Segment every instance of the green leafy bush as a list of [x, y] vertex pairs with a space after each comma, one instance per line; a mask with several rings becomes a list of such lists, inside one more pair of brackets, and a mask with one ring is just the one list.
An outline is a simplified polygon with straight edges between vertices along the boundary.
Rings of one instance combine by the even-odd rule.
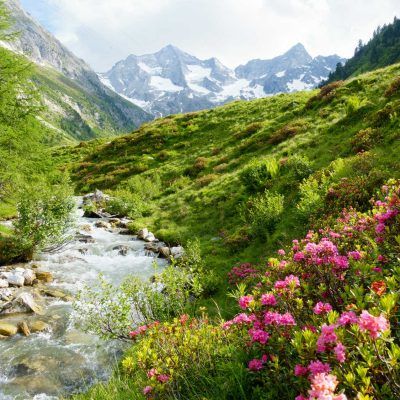
[[121, 362], [124, 371], [148, 398], [171, 399], [192, 399], [200, 397], [206, 399], [246, 399], [246, 387], [249, 382], [247, 378], [246, 370], [242, 362], [244, 354], [236, 344], [236, 336], [218, 326], [211, 323], [205, 317], [198, 319], [184, 315], [169, 322], [141, 327], [140, 333], [134, 331], [136, 343]]
[[264, 237], [273, 232], [277, 223], [278, 223], [284, 210], [284, 196], [278, 193], [271, 193], [267, 191], [265, 193], [251, 199], [249, 206], [247, 219], [251, 226], [253, 233], [257, 236]]
[[255, 193], [263, 190], [267, 188], [272, 178], [276, 177], [279, 172], [279, 164], [275, 158], [270, 158], [259, 161], [257, 159], [253, 161], [241, 172], [240, 177], [241, 182], [244, 184], [248, 192]]
[[52, 250], [66, 243], [69, 238], [69, 233], [74, 221], [72, 214], [75, 205], [71, 196], [71, 192], [66, 184], [52, 185], [41, 183], [32, 188], [29, 187], [20, 193], [17, 206], [18, 212], [18, 217], [14, 225], [14, 235], [16, 246], [27, 258], [31, 258], [34, 253], [44, 250]]
[[309, 177], [313, 173], [313, 169], [311, 163], [307, 157], [298, 155], [293, 155], [287, 159], [283, 166], [283, 174], [287, 174], [289, 176], [289, 180], [299, 181], [300, 183], [304, 179]]
[[99, 276], [100, 290], [87, 287], [80, 292], [74, 305], [78, 317], [83, 329], [88, 332], [94, 333], [106, 339], [128, 339], [132, 327], [157, 321], [167, 321], [181, 313], [188, 312], [193, 303], [193, 296], [198, 296], [202, 291], [199, 280], [188, 271], [171, 264], [161, 272], [155, 274], [152, 282], [143, 280], [134, 276], [127, 277], [118, 288], [107, 282], [103, 277]]

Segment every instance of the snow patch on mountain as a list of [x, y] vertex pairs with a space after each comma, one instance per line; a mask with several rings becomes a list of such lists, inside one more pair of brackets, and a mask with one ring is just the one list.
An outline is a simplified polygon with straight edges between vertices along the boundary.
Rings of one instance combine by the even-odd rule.
[[228, 68], [215, 58], [201, 60], [171, 45], [165, 47], [156, 53], [139, 56], [131, 55], [125, 60], [119, 62], [108, 72], [100, 75], [103, 83], [125, 97], [154, 115], [161, 116], [181, 112], [187, 112], [209, 108], [239, 99], [247, 100], [269, 96], [274, 94], [311, 89], [317, 86], [322, 80], [327, 78], [329, 72], [335, 69], [338, 62], [344, 62], [342, 58], [334, 56], [312, 58], [302, 44], [297, 44], [284, 54], [270, 60], [252, 60], [246, 64], [238, 67], [234, 70]]

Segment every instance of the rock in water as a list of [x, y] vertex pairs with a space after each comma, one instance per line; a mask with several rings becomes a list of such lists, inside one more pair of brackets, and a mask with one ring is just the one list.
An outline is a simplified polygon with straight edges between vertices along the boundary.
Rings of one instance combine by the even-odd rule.
[[19, 332], [23, 334], [25, 336], [29, 336], [31, 332], [26, 322], [24, 321], [23, 321], [18, 324], [18, 326]]
[[18, 286], [20, 287], [24, 286], [25, 279], [24, 278], [22, 275], [23, 274], [10, 274], [7, 278], [9, 285], [14, 286]]
[[42, 332], [50, 329], [49, 325], [42, 321], [38, 320], [30, 323], [30, 331], [33, 333]]
[[43, 308], [37, 304], [33, 297], [30, 293], [25, 292], [23, 293], [22, 293], [17, 297], [15, 301], [19, 304], [27, 308], [37, 314], [42, 315], [44, 314]]
[[0, 279], [0, 288], [8, 288], [9, 286], [9, 285], [8, 281], [4, 279]]
[[170, 249], [168, 248], [170, 247], [165, 246], [164, 247], [160, 247], [159, 250], [160, 257], [168, 259], [170, 257], [171, 253]]
[[137, 235], [138, 239], [144, 239], [147, 235], [148, 237], [149, 232], [147, 228], [144, 228], [140, 230], [139, 231]]
[[185, 252], [183, 247], [181, 246], [175, 246], [177, 247], [173, 247], [169, 250], [171, 251], [171, 255], [176, 259], [178, 259], [184, 256]]
[[11, 336], [15, 335], [18, 331], [18, 327], [10, 323], [0, 321], [0, 335], [7, 336]]
[[51, 273], [46, 271], [36, 271], [36, 276], [37, 280], [47, 283], [51, 283], [53, 281], [53, 277]]
[[26, 269], [23, 273], [24, 280], [24, 284], [30, 286], [31, 286], [36, 278], [36, 277], [35, 273], [31, 270], [30, 269]]
[[156, 241], [156, 238], [154, 234], [150, 232], [149, 232], [147, 236], [143, 239], [147, 242], [152, 242]]

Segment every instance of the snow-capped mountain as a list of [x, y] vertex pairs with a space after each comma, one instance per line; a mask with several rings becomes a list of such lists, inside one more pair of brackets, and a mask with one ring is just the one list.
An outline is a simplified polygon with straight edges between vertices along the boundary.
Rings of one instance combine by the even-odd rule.
[[237, 99], [251, 99], [263, 97], [281, 92], [292, 92], [298, 90], [314, 88], [336, 68], [337, 63], [345, 60], [335, 55], [326, 57], [320, 56], [313, 58], [308, 54], [303, 45], [298, 44], [283, 55], [270, 60], [253, 60], [244, 65], [232, 70], [224, 66], [215, 58], [201, 60], [171, 45], [165, 47], [156, 53], [141, 56], [131, 55], [126, 59], [117, 63], [110, 71], [99, 75], [103, 83], [124, 97], [156, 116], [192, 111], [209, 108]]

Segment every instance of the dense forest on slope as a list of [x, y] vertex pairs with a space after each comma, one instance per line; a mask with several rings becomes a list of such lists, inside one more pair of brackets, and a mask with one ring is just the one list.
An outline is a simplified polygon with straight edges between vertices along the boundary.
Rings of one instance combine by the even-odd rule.
[[339, 64], [334, 72], [330, 73], [328, 80], [322, 84], [345, 79], [369, 71], [379, 68], [391, 65], [400, 61], [400, 20], [395, 17], [393, 23], [379, 27], [375, 30], [371, 39], [365, 45], [360, 41], [356, 49], [353, 57], [346, 61], [345, 65]]

